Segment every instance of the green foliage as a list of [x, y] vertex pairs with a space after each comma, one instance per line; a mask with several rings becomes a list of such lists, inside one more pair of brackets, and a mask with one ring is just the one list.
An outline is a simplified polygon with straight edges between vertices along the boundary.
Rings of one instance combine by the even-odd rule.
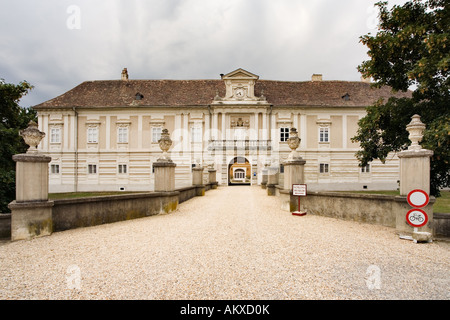
[[379, 8], [379, 29], [375, 37], [369, 34], [361, 37], [361, 42], [369, 48], [368, 54], [370, 59], [358, 66], [358, 70], [365, 77], [372, 77], [375, 81], [374, 86], [379, 87], [386, 85], [392, 87], [394, 91], [406, 91], [412, 86], [416, 86], [411, 98], [392, 98], [387, 101], [380, 101], [367, 108], [367, 115], [360, 120], [357, 134], [352, 140], [360, 143], [361, 149], [356, 155], [362, 166], [375, 159], [385, 160], [389, 153], [406, 149], [409, 143], [406, 126], [411, 120], [411, 115], [418, 114], [427, 126], [422, 144], [423, 147], [435, 151], [431, 161], [431, 194], [439, 197], [439, 188], [450, 186], [449, 171], [450, 132], [449, 127], [450, 111], [449, 80], [450, 48], [450, 10], [448, 1], [440, 0], [431, 0], [427, 1], [413, 0], [401, 6], [394, 6], [389, 10], [385, 1], [376, 3]]
[[448, 187], [450, 184], [450, 120], [450, 114], [448, 113], [435, 119], [428, 127], [424, 134], [422, 146], [427, 149], [433, 150], [434, 154], [431, 158], [431, 168], [430, 176], [431, 188], [430, 193], [434, 195], [439, 195], [439, 188]]
[[427, 1], [412, 0], [401, 6], [395, 6], [389, 11], [387, 7], [387, 2], [378, 2], [380, 23], [378, 32], [375, 37], [369, 34], [361, 37], [361, 42], [369, 48], [368, 54], [371, 59], [362, 63], [358, 68], [363, 76], [373, 78], [378, 86], [387, 85], [396, 90], [406, 91], [412, 85], [418, 85], [414, 96], [419, 99], [444, 95], [448, 96], [449, 83], [450, 47], [450, 10], [448, 2], [443, 0]]
[[36, 113], [32, 108], [26, 109], [19, 106], [19, 100], [31, 90], [32, 86], [25, 81], [17, 85], [5, 83], [4, 79], [0, 79], [0, 163], [0, 212], [10, 212], [6, 205], [15, 199], [15, 162], [11, 159], [14, 154], [24, 153], [28, 147], [19, 135], [19, 131], [27, 127], [30, 120], [36, 121]]

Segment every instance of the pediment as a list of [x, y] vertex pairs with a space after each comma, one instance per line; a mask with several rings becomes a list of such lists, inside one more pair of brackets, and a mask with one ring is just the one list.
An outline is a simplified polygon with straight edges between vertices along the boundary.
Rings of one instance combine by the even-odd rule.
[[262, 95], [258, 97], [255, 96], [254, 91], [255, 84], [259, 78], [259, 76], [245, 70], [241, 68], [239, 68], [225, 75], [222, 74], [221, 77], [225, 84], [226, 90], [225, 96], [221, 97], [217, 95], [214, 99], [214, 104], [227, 104], [231, 105], [235, 104], [239, 105], [260, 104], [266, 104], [267, 102], [264, 96]]
[[225, 80], [255, 80], [259, 79], [259, 76], [256, 75], [245, 70], [241, 68], [239, 68], [227, 74], [222, 76], [222, 79]]

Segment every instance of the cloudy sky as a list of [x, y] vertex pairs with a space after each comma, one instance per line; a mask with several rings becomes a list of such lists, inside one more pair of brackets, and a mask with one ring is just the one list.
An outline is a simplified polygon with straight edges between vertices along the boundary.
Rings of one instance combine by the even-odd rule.
[[[131, 79], [220, 79], [219, 74], [242, 68], [259, 75], [261, 79], [297, 81], [308, 81], [313, 73], [322, 73], [324, 80], [360, 80], [360, 75], [356, 69], [357, 65], [368, 58], [366, 47], [359, 43], [359, 36], [377, 32], [377, 11], [373, 4], [379, 0], [155, 0], [0, 0], [0, 77], [9, 83], [18, 83], [24, 79], [36, 87], [19, 103], [24, 107], [32, 106], [62, 94], [86, 80], [105, 80], [120, 79], [122, 68], [127, 67]], [[407, 1], [390, 0], [388, 5], [403, 4]]]

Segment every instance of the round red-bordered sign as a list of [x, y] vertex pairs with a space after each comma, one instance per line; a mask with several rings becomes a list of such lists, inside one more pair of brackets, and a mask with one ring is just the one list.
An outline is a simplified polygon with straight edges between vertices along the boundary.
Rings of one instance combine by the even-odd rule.
[[421, 227], [427, 224], [428, 220], [428, 216], [423, 210], [419, 209], [410, 209], [406, 215], [406, 220], [411, 226], [416, 227]]
[[421, 208], [425, 206], [429, 203], [429, 195], [424, 191], [419, 189], [415, 189], [415, 190], [410, 191], [407, 197], [407, 202], [413, 207], [417, 208]]

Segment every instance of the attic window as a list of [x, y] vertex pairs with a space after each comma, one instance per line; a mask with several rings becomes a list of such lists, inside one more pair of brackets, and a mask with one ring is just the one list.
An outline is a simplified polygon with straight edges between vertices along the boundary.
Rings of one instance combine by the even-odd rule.
[[142, 94], [138, 93], [136, 93], [135, 98], [135, 100], [142, 100], [144, 96]]
[[347, 93], [341, 97], [343, 100], [348, 101], [350, 100], [350, 95]]

